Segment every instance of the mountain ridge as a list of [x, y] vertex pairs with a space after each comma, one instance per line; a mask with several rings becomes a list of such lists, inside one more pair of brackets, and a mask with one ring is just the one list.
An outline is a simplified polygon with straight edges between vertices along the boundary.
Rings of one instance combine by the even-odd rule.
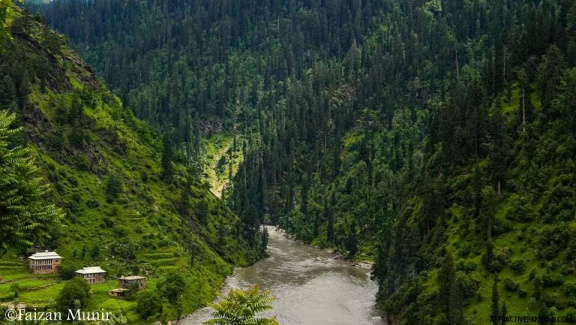
[[[178, 308], [174, 303], [164, 302], [162, 314], [152, 315], [151, 319], [175, 319], [211, 301], [226, 276], [232, 272], [233, 266], [242, 266], [253, 262], [261, 256], [260, 248], [252, 248], [236, 232], [239, 222], [234, 213], [211, 194], [206, 184], [200, 180], [200, 172], [186, 166], [184, 158], [178, 155], [167, 158], [173, 172], [170, 181], [164, 178], [164, 167], [160, 164], [166, 145], [157, 132], [140, 120], [112, 94], [88, 66], [68, 47], [65, 38], [43, 26], [39, 18], [17, 9], [11, 28], [14, 40], [5, 44], [6, 53], [0, 57], [0, 70], [2, 74], [3, 107], [17, 113], [19, 125], [24, 127], [23, 136], [16, 141], [30, 147], [44, 176], [54, 189], [48, 200], [52, 200], [67, 212], [60, 229], [53, 229], [52, 240], [39, 249], [55, 249], [64, 257], [62, 276], [87, 265], [100, 265], [108, 272], [109, 280], [104, 284], [93, 288], [94, 293], [89, 308], [117, 311], [123, 308], [130, 323], [144, 322], [136, 309], [136, 301], [116, 301], [107, 295], [108, 290], [116, 286], [114, 277], [139, 273], [148, 276], [148, 291], [156, 291], [174, 270], [184, 275], [185, 282]], [[45, 284], [38, 286], [23, 264], [16, 259], [17, 251], [11, 251], [7, 260], [0, 263], [0, 272], [5, 280], [22, 278], [22, 286], [29, 289], [19, 295], [19, 301], [40, 306], [49, 306], [66, 282], [56, 277], [44, 277]], [[9, 283], [0, 284], [0, 299], [4, 301], [13, 299]], [[15, 93], [3, 91], [17, 88]]]

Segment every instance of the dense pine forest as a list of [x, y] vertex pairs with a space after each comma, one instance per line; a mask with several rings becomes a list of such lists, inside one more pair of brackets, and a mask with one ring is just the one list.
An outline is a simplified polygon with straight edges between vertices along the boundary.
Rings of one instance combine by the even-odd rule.
[[576, 316], [576, 2], [569, 0], [454, 0], [364, 0], [178, 1], [56, 0], [47, 4], [28, 6], [38, 19], [63, 33], [137, 118], [144, 119], [163, 134], [181, 163], [193, 169], [201, 151], [201, 139], [219, 131], [238, 134], [243, 161], [223, 195], [224, 202], [239, 216], [240, 234], [253, 248], [260, 241], [259, 224], [266, 222], [278, 224], [297, 237], [318, 246], [335, 248], [355, 259], [374, 261], [373, 275], [379, 284], [378, 298], [390, 324], [486, 324], [490, 315]]
[[[235, 266], [245, 266], [263, 257], [265, 248], [259, 231], [240, 233], [241, 222], [231, 210], [211, 193], [199, 173], [174, 146], [169, 136], [162, 136], [147, 123], [140, 120], [97, 78], [93, 70], [72, 51], [66, 38], [43, 25], [42, 19], [2, 2], [0, 8], [0, 216], [0, 324], [14, 323], [5, 317], [5, 308], [23, 303], [28, 309], [58, 311], [74, 308], [109, 311], [118, 317], [106, 324], [142, 324], [176, 319], [201, 307], [211, 300]], [[34, 274], [28, 270], [26, 256], [46, 250], [54, 250], [64, 258], [57, 274]], [[118, 287], [118, 278], [131, 275], [146, 276], [149, 290], [137, 294], [133, 291], [123, 300], [114, 300], [107, 292]], [[78, 269], [96, 265], [106, 271], [109, 281], [86, 288], [70, 280]], [[29, 324], [47, 324], [40, 319], [36, 322], [18, 322]]]

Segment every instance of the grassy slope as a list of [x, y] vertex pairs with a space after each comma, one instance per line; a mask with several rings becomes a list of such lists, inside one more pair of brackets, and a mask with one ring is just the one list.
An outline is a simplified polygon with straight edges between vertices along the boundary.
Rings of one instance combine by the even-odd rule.
[[[30, 103], [24, 117], [26, 135], [43, 171], [56, 190], [53, 199], [67, 211], [55, 249], [65, 258], [65, 263], [72, 267], [99, 265], [109, 272], [106, 285], [95, 286], [90, 309], [127, 310], [132, 323], [140, 322], [134, 312], [135, 302], [118, 301], [107, 296], [106, 291], [117, 286], [113, 276], [135, 273], [144, 274], [150, 278], [148, 290], [152, 290], [168, 271], [176, 270], [186, 276], [188, 284], [183, 299], [184, 314], [190, 312], [212, 299], [215, 292], [221, 285], [224, 277], [232, 271], [231, 263], [237, 265], [247, 265], [245, 245], [233, 237], [237, 217], [208, 191], [208, 186], [197, 180], [192, 182], [189, 209], [183, 214], [177, 209], [185, 183], [185, 167], [176, 165], [175, 181], [169, 185], [160, 180], [160, 139], [146, 124], [135, 119], [130, 111], [99, 82], [88, 67], [66, 46], [54, 52], [43, 47], [46, 35], [54, 35], [29, 17], [19, 15], [19, 23], [25, 25], [29, 36], [16, 34], [13, 48], [26, 66], [44, 59], [50, 64], [46, 89], [42, 92], [39, 79], [33, 77]], [[57, 294], [63, 285], [57, 277], [31, 275], [14, 253], [0, 261], [0, 300], [12, 300], [10, 286], [17, 281], [25, 290], [20, 296], [20, 302], [46, 306]], [[57, 123], [56, 109], [59, 105], [69, 111], [74, 100], [81, 96], [86, 122], [82, 128], [86, 135], [81, 145], [71, 145], [70, 140], [75, 128]], [[110, 202], [106, 198], [106, 183], [112, 177], [119, 180], [123, 188], [117, 199]], [[208, 201], [209, 215], [201, 223], [194, 212], [201, 201]], [[169, 318], [175, 318], [175, 307], [165, 303]], [[225, 238], [219, 238], [218, 228], [227, 229]], [[134, 253], [137, 259], [131, 258], [129, 252]]]
[[210, 184], [211, 190], [217, 197], [221, 197], [224, 189], [229, 183], [230, 176], [234, 177], [238, 170], [239, 166], [243, 159], [242, 152], [239, 147], [234, 148], [234, 140], [242, 139], [229, 133], [224, 132], [222, 133], [217, 133], [208, 138], [203, 139], [203, 145], [205, 149], [204, 160], [204, 176]]
[[[548, 231], [555, 235], [553, 241], [561, 242], [561, 231], [567, 229], [570, 234], [576, 230], [576, 221], [572, 220], [561, 224], [546, 222], [540, 218], [546, 197], [552, 195], [546, 190], [541, 197], [529, 198], [525, 204], [518, 199], [519, 193], [504, 193], [502, 201], [498, 202], [495, 212], [495, 229], [493, 235], [494, 253], [497, 258], [505, 261], [502, 270], [497, 274], [498, 278], [499, 304], [505, 302], [508, 316], [537, 316], [542, 302], [547, 300], [547, 307], [552, 309], [556, 316], [576, 316], [576, 277], [572, 260], [567, 258], [568, 249], [561, 249], [555, 257], [545, 260], [539, 256], [542, 250], [539, 246], [547, 247], [552, 245], [542, 245], [543, 235]], [[450, 208], [451, 214], [445, 232], [447, 250], [452, 254], [457, 272], [463, 273], [474, 291], [471, 297], [465, 297], [465, 318], [473, 324], [488, 324], [492, 301], [492, 287], [495, 274], [488, 271], [482, 264], [482, 254], [486, 252], [483, 233], [478, 233], [465, 235], [466, 224], [464, 220], [466, 216], [462, 206], [455, 205]], [[336, 188], [343, 187], [346, 178], [357, 179], [359, 174], [354, 172], [362, 164], [358, 157], [360, 144], [365, 136], [360, 128], [353, 128], [343, 136], [343, 149], [341, 155], [342, 169], [346, 171], [335, 183]], [[438, 276], [440, 264], [432, 267], [430, 271], [423, 274], [422, 291], [418, 300], [423, 305], [436, 306], [438, 299]], [[520, 97], [518, 85], [514, 84], [509, 100], [504, 103], [503, 111], [511, 129], [516, 121], [520, 104]], [[357, 258], [370, 260], [375, 251], [370, 239], [360, 238]], [[422, 198], [414, 197], [415, 202], [411, 204], [412, 218], [407, 224], [416, 224], [422, 213]], [[470, 182], [474, 166], [467, 166], [454, 178], [463, 183]], [[557, 170], [553, 177], [545, 180], [545, 190], [555, 188], [560, 181], [561, 170]], [[537, 94], [531, 93], [531, 101], [537, 110], [541, 110], [541, 104]], [[539, 289], [538, 279], [542, 280], [541, 291], [542, 300], [534, 299]], [[406, 290], [403, 297], [407, 300], [413, 299], [408, 297], [418, 290]], [[321, 235], [314, 243], [325, 244], [325, 236]], [[523, 265], [523, 268], [515, 268], [511, 265]], [[431, 325], [441, 319], [431, 319]], [[479, 166], [485, 166], [487, 161], [482, 161]], [[311, 191], [310, 198], [315, 194]], [[390, 299], [395, 300], [397, 295]]]
[[[548, 307], [555, 309], [556, 316], [575, 316], [576, 301], [571, 293], [576, 282], [573, 266], [569, 266], [570, 272], [566, 272], [566, 251], [562, 252], [547, 262], [538, 257], [538, 249], [537, 244], [543, 232], [548, 230], [558, 232], [557, 225], [527, 219], [523, 222], [511, 216], [511, 211], [518, 209], [517, 195], [507, 195], [498, 205], [495, 214], [497, 224], [511, 226], [510, 231], [493, 236], [494, 249], [495, 255], [505, 257], [509, 262], [498, 274], [499, 304], [505, 302], [509, 316], [538, 316], [540, 303], [533, 298], [537, 289], [534, 279], [534, 275], [547, 279], [556, 279], [556, 283], [543, 284], [542, 294], [549, 297]], [[488, 324], [492, 301], [492, 290], [494, 274], [488, 272], [482, 265], [481, 256], [485, 251], [483, 241], [469, 242], [469, 238], [462, 238], [463, 229], [465, 229], [462, 210], [457, 205], [451, 209], [452, 217], [446, 230], [448, 249], [454, 257], [456, 269], [468, 275], [478, 286], [478, 290], [465, 310], [465, 317], [475, 324]], [[512, 125], [520, 105], [520, 96], [517, 84], [514, 84], [509, 101], [503, 106], [503, 111]], [[424, 295], [434, 295], [438, 287], [438, 269], [433, 269], [424, 285]], [[527, 215], [538, 215], [542, 207], [542, 197], [540, 199], [524, 207]], [[523, 270], [513, 270], [510, 265], [513, 261], [522, 261], [524, 265]], [[533, 93], [530, 98], [538, 110], [541, 106], [540, 101]], [[576, 221], [571, 221], [565, 224], [571, 231], [576, 230]], [[465, 270], [457, 264], [474, 266], [474, 270]], [[553, 188], [554, 179], [549, 179], [547, 188]], [[507, 281], [518, 285], [517, 289], [506, 285]], [[471, 171], [463, 171], [463, 178], [467, 172], [471, 176]]]

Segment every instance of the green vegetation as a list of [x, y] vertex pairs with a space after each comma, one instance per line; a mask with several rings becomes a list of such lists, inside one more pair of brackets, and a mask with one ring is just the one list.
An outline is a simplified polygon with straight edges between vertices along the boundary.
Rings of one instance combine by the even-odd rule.
[[272, 309], [271, 303], [276, 299], [270, 295], [270, 291], [260, 292], [258, 286], [253, 287], [245, 290], [237, 289], [231, 289], [226, 296], [219, 302], [210, 304], [216, 311], [212, 313], [214, 318], [203, 324], [226, 325], [233, 325], [237, 324], [250, 325], [276, 325], [279, 323], [274, 318], [267, 318], [257, 317], [257, 314]]
[[150, 319], [151, 317], [158, 316], [162, 313], [162, 301], [160, 296], [156, 293], [140, 293], [138, 296], [136, 309], [141, 317], [144, 319]]
[[[224, 199], [240, 220], [237, 232], [253, 247], [265, 240], [257, 230], [263, 221], [276, 222], [301, 239], [340, 250], [353, 258], [375, 260], [373, 274], [380, 286], [378, 298], [390, 321], [408, 324], [486, 324], [490, 314], [575, 316], [576, 202], [574, 158], [576, 154], [576, 4], [572, 0], [464, 1], [367, 0], [363, 1], [146, 1], [58, 1], [39, 7], [53, 25], [65, 34], [139, 116], [173, 133], [172, 141], [185, 162], [198, 154], [201, 147], [200, 134], [235, 132], [242, 134], [242, 162]], [[199, 216], [204, 221], [206, 207], [194, 201]], [[226, 233], [228, 228], [213, 224], [214, 231]], [[66, 145], [82, 145], [77, 138]], [[101, 17], [122, 17], [102, 22]]]
[[85, 308], [88, 306], [88, 302], [90, 297], [90, 286], [84, 278], [76, 277], [66, 283], [60, 292], [56, 299], [57, 307], [58, 310], [65, 312], [69, 309], [73, 310]]
[[0, 182], [0, 259], [4, 256], [10, 248], [25, 249], [31, 246], [33, 242], [41, 244], [50, 238], [50, 230], [55, 227], [63, 216], [63, 212], [52, 204], [48, 206], [44, 201], [48, 193], [48, 187], [43, 177], [39, 176], [38, 170], [29, 151], [19, 146], [11, 148], [10, 137], [19, 137], [21, 128], [16, 129], [10, 128], [16, 118], [14, 114], [0, 110], [0, 171], [2, 175]]
[[8, 29], [11, 23], [12, 17], [12, 0], [3, 0], [0, 4], [0, 54], [4, 54], [4, 48], [2, 47], [3, 43], [11, 39], [11, 34]]
[[[211, 300], [233, 268], [254, 262], [264, 254], [260, 243], [250, 246], [252, 237], [260, 234], [238, 233], [242, 222], [232, 211], [208, 191], [208, 186], [173, 145], [145, 123], [134, 117], [133, 113], [98, 80], [89, 66], [82, 62], [69, 47], [65, 38], [41, 24], [41, 18], [16, 9], [9, 29], [13, 40], [2, 45], [6, 53], [0, 57], [0, 165], [3, 174], [0, 182], [1, 248], [8, 251], [0, 260], [0, 302], [18, 302], [39, 307], [72, 306], [72, 296], [87, 310], [101, 310], [122, 313], [133, 325], [150, 321], [175, 319], [204, 305]], [[161, 312], [143, 315], [136, 300], [119, 300], [108, 295], [108, 290], [119, 287], [114, 277], [141, 274], [149, 279], [145, 293], [159, 296]], [[55, 249], [64, 259], [59, 275], [32, 275], [25, 264], [17, 258], [42, 249]], [[71, 288], [75, 269], [99, 264], [106, 271], [108, 279], [104, 284], [91, 285], [88, 297], [77, 297], [75, 288]], [[178, 282], [173, 284], [173, 274], [178, 274]], [[61, 217], [60, 224], [52, 222]]]
[[209, 181], [211, 187], [211, 191], [218, 197], [226, 196], [224, 192], [231, 193], [233, 190], [230, 182], [237, 173], [239, 166], [242, 162], [241, 137], [227, 134], [227, 133], [215, 133], [212, 137], [203, 140], [203, 147], [205, 152], [204, 156], [204, 175]]

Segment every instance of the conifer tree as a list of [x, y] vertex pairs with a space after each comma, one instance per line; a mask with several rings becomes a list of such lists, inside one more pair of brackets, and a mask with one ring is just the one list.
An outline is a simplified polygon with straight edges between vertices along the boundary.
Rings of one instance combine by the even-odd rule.
[[501, 320], [500, 324], [503, 325], [507, 324], [506, 318], [508, 313], [507, 310], [506, 304], [507, 303], [503, 302], [500, 308], [500, 315], [501, 317], [500, 322]]
[[172, 179], [174, 172], [172, 164], [172, 160], [174, 155], [172, 139], [170, 135], [166, 134], [163, 139], [163, 146], [161, 162], [162, 170], [162, 178], [165, 182], [170, 183]]
[[451, 311], [452, 301], [451, 303], [453, 289], [455, 278], [455, 272], [453, 259], [451, 254], [447, 252], [443, 262], [442, 267], [438, 273], [439, 293], [439, 297], [441, 301], [443, 311], [447, 319], [451, 319]]
[[499, 325], [498, 324], [497, 316], [500, 316], [499, 294], [497, 286], [497, 278], [494, 278], [494, 280], [492, 290], [492, 299], [491, 312], [491, 316], [495, 316], [494, 317], [491, 322], [495, 325]]

